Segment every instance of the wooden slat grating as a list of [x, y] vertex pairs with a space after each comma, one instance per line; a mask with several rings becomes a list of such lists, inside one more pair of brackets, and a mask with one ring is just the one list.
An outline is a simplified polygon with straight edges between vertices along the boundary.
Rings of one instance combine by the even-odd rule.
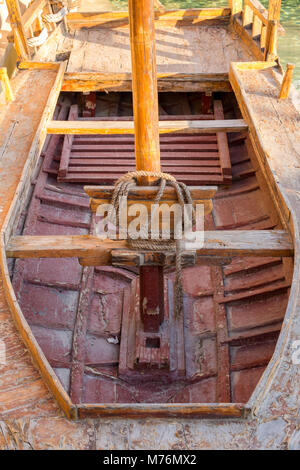
[[[135, 170], [134, 135], [70, 135], [65, 135], [58, 173], [58, 181], [65, 182], [103, 184], [112, 184], [126, 172]], [[225, 131], [211, 134], [200, 133], [191, 135], [181, 134], [161, 134], [160, 142], [162, 171], [172, 174], [179, 180], [187, 184], [230, 184], [232, 180], [227, 136]], [[214, 114], [200, 115], [194, 116], [205, 122], [214, 119], [225, 120], [221, 101], [214, 101]], [[75, 105], [70, 108], [69, 121], [79, 120], [83, 123], [84, 119], [78, 117], [78, 107]], [[170, 116], [171, 120], [180, 118], [186, 120], [194, 115], [161, 115], [164, 121]], [[131, 121], [133, 116], [121, 116], [120, 121]], [[97, 122], [98, 118], [88, 118], [88, 122]]]

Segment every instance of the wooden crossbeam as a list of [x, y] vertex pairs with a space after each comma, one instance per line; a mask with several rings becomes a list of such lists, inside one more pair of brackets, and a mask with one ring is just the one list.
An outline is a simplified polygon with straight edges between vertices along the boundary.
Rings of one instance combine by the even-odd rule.
[[[232, 90], [227, 73], [217, 73], [213, 74], [203, 73], [177, 73], [158, 73], [157, 78], [158, 92], [165, 92], [169, 91], [176, 92], [190, 91], [197, 92], [210, 92], [214, 91], [231, 92]], [[101, 91], [132, 91], [132, 77], [131, 73], [110, 73], [88, 72], [66, 72], [62, 87], [62, 91], [82, 92]], [[28, 63], [21, 64], [22, 68], [28, 67]]]
[[[63, 236], [20, 236], [12, 237], [8, 244], [6, 251], [7, 257], [12, 258], [71, 258], [75, 257], [85, 259], [85, 264], [88, 264], [87, 259], [91, 260], [90, 265], [111, 265], [112, 258], [111, 254], [112, 250], [127, 249], [127, 244], [126, 240], [102, 240], [95, 236]], [[204, 244], [201, 248], [195, 243], [190, 243], [182, 242], [183, 249], [187, 251], [191, 250], [196, 252], [197, 257], [206, 256], [217, 256], [221, 257], [242, 256], [259, 256], [288, 257], [293, 256], [293, 244], [289, 235], [286, 231], [279, 230], [269, 231], [265, 230], [257, 231], [205, 231]]]
[[[47, 126], [47, 134], [74, 134], [79, 135], [104, 134], [115, 134], [119, 135], [124, 134], [134, 134], [134, 123], [130, 121], [123, 121], [121, 122], [111, 121], [50, 121]], [[245, 131], [249, 128], [243, 119], [236, 119], [234, 120], [212, 120], [190, 121], [163, 121], [159, 123], [159, 131], [161, 134], [168, 133], [192, 134], [224, 132], [238, 132]]]
[[[136, 186], [136, 188], [130, 190], [127, 200], [128, 209], [132, 204], [143, 203], [148, 209], [150, 214], [151, 210], [151, 206], [157, 194], [158, 188], [157, 186]], [[84, 186], [85, 192], [90, 196], [90, 208], [92, 212], [96, 212], [99, 205], [105, 204], [110, 202], [115, 188], [114, 186]], [[204, 213], [207, 214], [212, 211], [212, 200], [217, 190], [217, 186], [188, 186], [194, 204], [202, 204], [204, 207]], [[171, 205], [179, 201], [174, 187], [166, 187], [159, 203]]]
[[[128, 198], [134, 199], [138, 202], [142, 200], [153, 200], [157, 194], [158, 187], [148, 186], [138, 186], [133, 189], [131, 189]], [[88, 185], [84, 187], [85, 192], [89, 195], [90, 198], [111, 200], [113, 192], [115, 188], [114, 186], [95, 186], [97, 185], [89, 186]], [[214, 196], [218, 188], [215, 186], [188, 186], [191, 196], [193, 200], [202, 199], [212, 199]], [[177, 195], [175, 190], [172, 186], [167, 186], [164, 191], [161, 200], [172, 200], [177, 201]]]

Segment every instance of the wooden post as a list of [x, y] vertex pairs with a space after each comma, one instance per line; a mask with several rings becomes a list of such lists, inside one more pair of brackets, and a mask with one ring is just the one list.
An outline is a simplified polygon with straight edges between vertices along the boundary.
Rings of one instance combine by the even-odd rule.
[[295, 66], [296, 65], [288, 63], [290, 64], [287, 64], [285, 75], [284, 75], [281, 87], [279, 98], [282, 99], [287, 99], [289, 95], [290, 88], [292, 83], [292, 79], [293, 71]]
[[10, 22], [11, 26], [14, 36], [16, 50], [18, 57], [24, 60], [31, 58], [30, 53], [25, 34], [24, 28], [22, 23], [22, 19], [18, 0], [6, 0], [6, 3], [9, 15]]
[[[129, 0], [129, 13], [132, 68], [132, 80], [135, 138], [136, 169], [155, 172], [159, 172], [161, 168], [160, 161], [159, 124], [158, 101], [156, 59], [154, 17], [154, 0]], [[158, 332], [160, 323], [164, 316], [163, 293], [163, 268], [159, 266], [149, 267], [140, 267], [140, 312], [144, 327], [144, 331], [153, 331]], [[149, 185], [155, 178], [143, 177], [137, 181], [143, 185]]]
[[268, 19], [271, 20], [275, 20], [279, 22], [280, 18], [281, 2], [281, 0], [269, 0], [268, 13]]
[[14, 100], [14, 96], [10, 85], [9, 78], [7, 72], [7, 68], [5, 67], [1, 67], [0, 70], [0, 81], [2, 84], [4, 91], [4, 93], [5, 99], [7, 103]]
[[231, 9], [231, 16], [233, 17], [238, 14], [242, 12], [243, 8], [243, 0], [229, 0], [228, 4]]
[[[281, 0], [269, 0], [268, 15], [268, 24], [266, 36], [265, 60], [274, 60], [276, 54], [277, 57], [277, 46], [278, 34], [275, 30], [274, 21], [276, 25], [276, 29], [278, 29], [279, 22], [280, 18]], [[271, 48], [272, 52], [269, 52]]]
[[268, 61], [272, 61], [276, 60], [278, 55], [277, 51], [278, 31], [278, 21], [271, 20], [268, 24], [268, 29], [266, 45], [265, 52], [265, 60]]
[[[148, 171], [159, 172], [160, 168], [159, 121], [158, 112], [158, 99], [156, 65], [155, 42], [154, 17], [154, 4], [153, 0], [129, 0], [130, 39], [131, 43], [132, 73], [133, 106], [134, 112], [136, 169]], [[139, 179], [139, 184], [150, 184], [153, 178], [145, 177]]]

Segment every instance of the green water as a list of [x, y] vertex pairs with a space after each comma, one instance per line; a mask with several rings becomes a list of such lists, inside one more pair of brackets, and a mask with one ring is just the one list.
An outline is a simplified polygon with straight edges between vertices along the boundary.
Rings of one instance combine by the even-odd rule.
[[[283, 65], [288, 62], [295, 63], [294, 80], [294, 84], [300, 92], [300, 0], [282, 0], [281, 17], [281, 23], [285, 29], [286, 33], [285, 36], [280, 36], [278, 46], [280, 58]], [[228, 5], [227, 0], [160, 0], [163, 5], [169, 9], [178, 8], [196, 8], [203, 7], [226, 6]], [[126, 9], [128, 5], [128, 0], [112, 0], [112, 4], [119, 9]], [[266, 8], [268, 4], [268, 0], [261, 0]]]

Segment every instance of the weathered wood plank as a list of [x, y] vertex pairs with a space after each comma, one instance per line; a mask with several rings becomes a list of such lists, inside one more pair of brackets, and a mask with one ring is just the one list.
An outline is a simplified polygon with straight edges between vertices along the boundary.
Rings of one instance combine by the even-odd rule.
[[[264, 230], [258, 231], [253, 230], [249, 231], [240, 231], [206, 231], [204, 237], [204, 243], [202, 248], [197, 242], [192, 242], [182, 241], [182, 247], [185, 251], [192, 250], [197, 251], [197, 255], [240, 256], [293, 256], [293, 245], [289, 235], [286, 231], [277, 230], [271, 231]], [[8, 257], [22, 258], [45, 258], [50, 257], [54, 258], [77, 257], [81, 258], [96, 257], [104, 264], [111, 264], [111, 250], [126, 248], [126, 241], [122, 240], [102, 240], [96, 236], [17, 236], [11, 238], [6, 248], [6, 253]]]
[[14, 39], [16, 50], [18, 57], [22, 58], [23, 60], [30, 59], [30, 51], [28, 46], [23, 23], [20, 10], [19, 1], [17, 0], [6, 0], [6, 3], [9, 15], [10, 24], [14, 35]]
[[17, 63], [17, 65], [18, 69], [23, 70], [33, 69], [50, 70], [57, 70], [59, 67], [60, 63], [58, 62], [49, 62], [29, 61], [21, 61]]
[[209, 418], [226, 417], [244, 418], [250, 413], [250, 408], [243, 404], [232, 403], [224, 404], [169, 404], [165, 405], [157, 404], [136, 404], [132, 406], [126, 404], [102, 405], [78, 405], [78, 418], [93, 418], [102, 416], [109, 417], [114, 417], [114, 416], [130, 418], [148, 418], [149, 416], [159, 418], [189, 418]]
[[[217, 73], [213, 74], [201, 73], [158, 73], [157, 76], [159, 93], [168, 91], [177, 92], [189, 90], [194, 92], [209, 91], [216, 91], [229, 92], [232, 90], [229, 82], [227, 73]], [[92, 72], [88, 73], [84, 72], [66, 72], [62, 87], [62, 91], [82, 92], [101, 91], [107, 90], [112, 91], [132, 91], [132, 75], [129, 73], [106, 73]], [[27, 68], [29, 63], [26, 62], [19, 64], [19, 68]]]
[[[76, 134], [80, 135], [95, 134], [134, 134], [134, 126], [133, 122], [99, 121], [50, 121], [47, 126], [47, 130], [48, 134]], [[182, 133], [186, 134], [205, 133], [228, 132], [240, 132], [248, 129], [246, 122], [242, 119], [237, 119], [235, 120], [223, 120], [219, 121], [215, 120], [189, 121], [166, 121], [160, 122], [159, 127], [160, 133]]]
[[[137, 200], [154, 199], [157, 193], [157, 187], [145, 186], [138, 186], [131, 190], [128, 198]], [[114, 191], [114, 186], [85, 186], [84, 189], [87, 194], [92, 198], [101, 199], [106, 199], [111, 200], [113, 189]], [[217, 190], [217, 186], [189, 186], [190, 193], [193, 199], [211, 199], [215, 194]], [[161, 200], [172, 200], [172, 199], [176, 200], [177, 198], [174, 188], [167, 186], [164, 191]]]

